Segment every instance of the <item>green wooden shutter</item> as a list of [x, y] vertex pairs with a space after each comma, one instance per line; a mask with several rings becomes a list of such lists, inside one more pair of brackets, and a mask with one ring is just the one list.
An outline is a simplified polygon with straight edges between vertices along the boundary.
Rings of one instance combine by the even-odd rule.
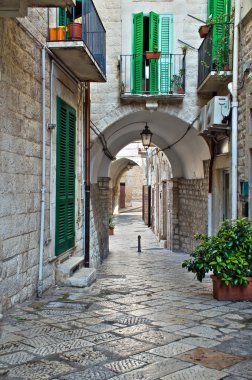
[[161, 49], [160, 66], [160, 77], [159, 75], [160, 83], [160, 92], [166, 94], [171, 90], [171, 80], [173, 72], [173, 67], [174, 65], [172, 53], [173, 29], [173, 19], [172, 15], [159, 15], [160, 25], [160, 43], [159, 45]]
[[216, 0], [208, 0], [208, 8], [207, 17], [208, 19], [212, 19], [213, 18], [213, 14], [214, 2]]
[[[160, 49], [159, 48], [159, 15], [153, 12], [150, 12], [149, 17], [149, 50], [151, 51]], [[159, 60], [151, 59], [149, 65], [150, 63], [150, 94], [154, 94], [159, 92]]]
[[132, 93], [137, 94], [141, 94], [142, 92], [143, 69], [143, 12], [133, 15], [133, 46], [132, 69]]
[[56, 227], [55, 250], [56, 256], [64, 252], [74, 246], [75, 238], [75, 135], [76, 117], [75, 110], [59, 98], [57, 98], [57, 151], [56, 174]]
[[214, 24], [213, 27], [213, 36], [212, 55], [212, 59], [216, 66], [216, 70], [221, 71], [223, 68], [223, 64], [228, 63], [229, 57], [229, 50], [230, 40], [229, 36], [230, 32], [230, 26], [229, 22], [230, 20], [231, 4], [231, 0], [213, 0], [213, 15], [212, 19]]

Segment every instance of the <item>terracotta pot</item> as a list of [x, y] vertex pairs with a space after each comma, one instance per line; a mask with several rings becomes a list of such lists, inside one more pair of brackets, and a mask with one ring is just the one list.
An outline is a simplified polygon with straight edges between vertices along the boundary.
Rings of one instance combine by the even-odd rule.
[[209, 31], [209, 26], [207, 25], [204, 25], [200, 26], [200, 27], [198, 31], [201, 38], [205, 38], [207, 35]]
[[81, 40], [82, 38], [82, 24], [80, 23], [75, 23], [73, 22], [69, 24], [68, 23], [67, 27], [69, 31], [69, 39], [72, 40]]
[[231, 285], [227, 286], [225, 285], [223, 286], [220, 279], [213, 275], [211, 275], [212, 280], [213, 284], [213, 297], [218, 300], [223, 301], [246, 301], [244, 300], [252, 301], [252, 277], [248, 277], [248, 279], [249, 283], [247, 287], [241, 286], [243, 285], [239, 285], [232, 287]]
[[146, 58], [147, 59], [159, 59], [160, 57], [160, 52], [147, 51], [145, 52]]
[[114, 229], [109, 228], [108, 230], [108, 234], [109, 236], [114, 235]]

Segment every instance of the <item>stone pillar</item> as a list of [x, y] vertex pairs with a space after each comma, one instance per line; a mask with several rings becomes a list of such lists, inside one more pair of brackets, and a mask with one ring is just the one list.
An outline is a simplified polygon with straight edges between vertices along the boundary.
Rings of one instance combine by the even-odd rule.
[[101, 212], [101, 219], [103, 223], [102, 224], [103, 229], [99, 232], [103, 235], [102, 236], [104, 244], [104, 250], [101, 254], [101, 259], [103, 259], [108, 256], [109, 249], [108, 230], [108, 226], [109, 214], [111, 214], [111, 190], [109, 184], [110, 178], [108, 177], [99, 177], [98, 180], [99, 193]]
[[180, 246], [179, 239], [179, 222], [178, 218], [179, 204], [178, 183], [177, 179], [174, 179], [167, 181], [167, 248], [173, 251], [179, 250]]

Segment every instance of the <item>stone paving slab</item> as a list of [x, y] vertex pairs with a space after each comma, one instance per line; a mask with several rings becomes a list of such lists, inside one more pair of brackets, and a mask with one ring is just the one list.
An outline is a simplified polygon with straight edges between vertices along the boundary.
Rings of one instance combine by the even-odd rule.
[[[116, 233], [110, 241], [110, 254], [97, 272], [97, 281], [89, 288], [54, 287], [44, 294], [42, 300], [31, 300], [10, 310], [0, 323], [0, 379], [21, 380], [79, 380], [184, 380], [247, 380], [252, 379], [252, 302], [221, 302], [213, 299], [211, 281], [208, 276], [201, 284], [195, 280], [193, 275], [181, 268], [181, 261], [189, 256], [181, 253], [174, 253], [160, 248], [151, 230], [144, 226], [141, 220], [132, 215], [124, 215], [117, 219]], [[135, 241], [140, 227], [145, 246], [142, 253], [137, 253], [135, 245], [129, 247], [125, 239], [125, 233], [130, 241]]]
[[201, 380], [206, 379], [217, 380], [222, 379], [226, 377], [226, 374], [213, 369], [209, 369], [204, 367], [198, 366], [193, 366], [195, 367], [188, 368], [174, 373], [167, 376], [161, 377], [161, 380]]

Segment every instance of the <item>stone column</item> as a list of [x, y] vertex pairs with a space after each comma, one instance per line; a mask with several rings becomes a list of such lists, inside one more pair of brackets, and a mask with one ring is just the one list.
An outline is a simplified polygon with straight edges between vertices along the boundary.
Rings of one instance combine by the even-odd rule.
[[103, 252], [101, 252], [101, 259], [104, 259], [108, 254], [109, 250], [108, 229], [108, 224], [109, 214], [111, 214], [111, 190], [109, 184], [110, 178], [108, 177], [99, 177], [98, 180], [99, 193], [101, 212], [102, 228], [103, 226], [102, 231], [100, 231], [101, 236], [103, 241]]
[[173, 251], [179, 250], [180, 246], [179, 237], [179, 223], [178, 218], [179, 204], [178, 183], [177, 179], [174, 179], [167, 181], [167, 248]]

